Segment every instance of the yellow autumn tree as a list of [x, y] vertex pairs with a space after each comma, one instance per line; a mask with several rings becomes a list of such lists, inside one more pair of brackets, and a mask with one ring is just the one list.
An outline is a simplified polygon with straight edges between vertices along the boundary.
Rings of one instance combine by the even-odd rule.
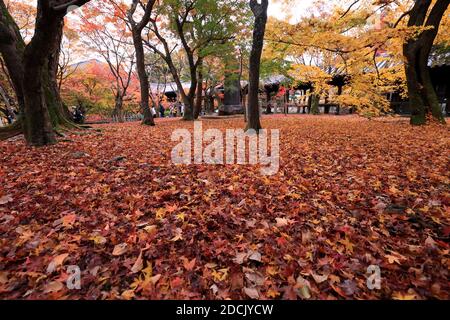
[[[417, 37], [425, 29], [421, 27], [408, 27], [402, 19], [411, 6], [412, 1], [397, 2], [389, 1], [367, 1], [352, 2], [358, 6], [334, 5], [317, 0], [313, 5], [318, 13], [305, 17], [295, 24], [274, 19], [269, 20], [266, 40], [268, 44], [265, 53], [266, 59], [284, 59], [290, 62], [292, 68], [289, 73], [297, 82], [310, 82], [315, 89], [315, 94], [328, 95], [332, 102], [355, 109], [361, 114], [368, 116], [375, 116], [390, 110], [390, 104], [387, 98], [388, 93], [397, 92], [405, 96], [406, 90], [403, 50], [403, 44], [406, 39]], [[341, 94], [333, 94], [333, 88], [329, 86], [333, 76], [345, 76], [346, 84]], [[442, 27], [437, 42], [448, 48], [448, 34]], [[448, 16], [443, 23], [448, 23]]]

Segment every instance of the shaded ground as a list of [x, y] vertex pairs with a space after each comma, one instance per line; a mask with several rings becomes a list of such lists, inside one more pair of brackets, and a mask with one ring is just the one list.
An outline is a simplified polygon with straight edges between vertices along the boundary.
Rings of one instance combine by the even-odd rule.
[[[173, 166], [170, 161], [172, 129], [181, 127], [192, 128], [192, 122], [164, 121], [154, 128], [143, 127], [136, 123], [99, 126], [103, 132], [72, 136], [57, 145], [40, 149], [27, 149], [22, 140], [0, 142], [0, 298], [163, 299], [167, 298], [208, 299], [243, 298], [282, 299], [402, 299], [449, 298], [449, 151], [450, 141], [448, 128], [442, 127], [413, 128], [403, 121], [372, 121], [351, 117], [276, 116], [264, 118], [263, 127], [281, 129], [281, 166], [278, 175], [263, 177], [256, 166]], [[78, 265], [81, 270], [81, 290], [66, 289], [68, 265]], [[381, 290], [367, 289], [367, 269], [372, 264], [381, 268]], [[203, 127], [243, 128], [242, 119], [204, 121]]]

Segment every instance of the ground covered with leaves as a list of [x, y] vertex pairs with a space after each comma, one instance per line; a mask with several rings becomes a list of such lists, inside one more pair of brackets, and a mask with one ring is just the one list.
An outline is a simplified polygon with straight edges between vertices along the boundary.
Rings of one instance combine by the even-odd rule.
[[[159, 122], [156, 128], [144, 127], [136, 123], [97, 126], [101, 131], [69, 136], [57, 145], [38, 149], [27, 148], [21, 138], [0, 143], [0, 298], [43, 299], [228, 299], [412, 299], [449, 298], [449, 155], [450, 139], [446, 126], [411, 127], [406, 121], [382, 119], [370, 120], [353, 117], [274, 116], [263, 118], [263, 127], [281, 129], [281, 160], [279, 174], [263, 177], [257, 167], [246, 165], [204, 165], [174, 166], [170, 160], [172, 131], [180, 127], [192, 129], [193, 124], [176, 120]], [[204, 120], [203, 128], [243, 128], [242, 119]], [[367, 288], [367, 268], [371, 265], [380, 266], [382, 288], [373, 290]], [[71, 264], [81, 269], [81, 290], [69, 290], [66, 285]]]

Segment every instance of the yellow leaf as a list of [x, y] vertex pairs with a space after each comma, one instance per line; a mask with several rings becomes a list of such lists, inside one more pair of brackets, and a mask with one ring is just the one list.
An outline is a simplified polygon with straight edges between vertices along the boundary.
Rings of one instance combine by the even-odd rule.
[[414, 293], [408, 293], [394, 292], [392, 296], [392, 299], [395, 300], [417, 300], [418, 298], [416, 294]]
[[106, 238], [100, 235], [96, 235], [92, 236], [88, 239], [94, 241], [95, 244], [100, 244], [102, 245], [106, 243], [107, 242]]
[[147, 232], [152, 235], [156, 233], [157, 231], [157, 226], [155, 225], [149, 225], [151, 226], [147, 226], [143, 229]]
[[159, 208], [158, 210], [157, 208], [156, 214], [156, 218], [160, 220], [162, 220], [164, 217], [166, 213], [166, 209], [164, 208]]
[[266, 294], [267, 297], [272, 298], [276, 298], [281, 294], [277, 291], [272, 289], [269, 289]]
[[344, 245], [347, 253], [353, 253], [353, 247], [354, 245], [350, 242], [348, 238], [344, 239], [346, 240], [340, 240], [339, 242]]
[[125, 300], [130, 300], [134, 298], [135, 296], [134, 290], [127, 290], [125, 291], [121, 294], [122, 298], [127, 299]]

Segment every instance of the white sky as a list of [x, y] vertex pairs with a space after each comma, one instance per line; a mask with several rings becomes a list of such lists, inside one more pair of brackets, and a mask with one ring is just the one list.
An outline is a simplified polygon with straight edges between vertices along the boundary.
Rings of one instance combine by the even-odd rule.
[[273, 17], [280, 19], [284, 19], [289, 18], [292, 23], [298, 22], [299, 18], [309, 13], [309, 9], [315, 0], [294, 0], [284, 1], [289, 4], [282, 4], [280, 0], [269, 0], [268, 14]]

